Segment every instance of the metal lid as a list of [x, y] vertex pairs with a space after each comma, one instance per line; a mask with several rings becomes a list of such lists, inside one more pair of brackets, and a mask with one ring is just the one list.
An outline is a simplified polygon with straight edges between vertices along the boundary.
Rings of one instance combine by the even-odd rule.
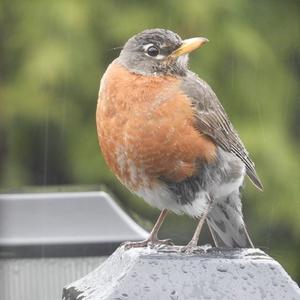
[[122, 242], [129, 240], [139, 240], [143, 239], [147, 236], [147, 232], [134, 222], [112, 199], [109, 195], [103, 192], [64, 192], [62, 193], [7, 194], [0, 195], [0, 255], [5, 257], [26, 256], [68, 256], [104, 254], [109, 254]]

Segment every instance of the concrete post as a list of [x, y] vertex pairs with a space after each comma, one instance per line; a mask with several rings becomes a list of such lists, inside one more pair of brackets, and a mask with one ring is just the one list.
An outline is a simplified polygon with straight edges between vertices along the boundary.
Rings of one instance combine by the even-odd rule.
[[258, 249], [242, 249], [222, 250], [215, 248], [209, 248], [200, 247], [191, 254], [182, 254], [179, 246], [168, 246], [160, 248], [141, 248], [126, 250], [122, 247], [118, 248], [102, 265], [84, 277], [64, 288], [63, 295], [63, 300], [102, 300], [106, 299], [121, 300], [174, 300], [219, 299], [264, 300], [300, 299], [300, 289], [285, 271], [280, 264]]

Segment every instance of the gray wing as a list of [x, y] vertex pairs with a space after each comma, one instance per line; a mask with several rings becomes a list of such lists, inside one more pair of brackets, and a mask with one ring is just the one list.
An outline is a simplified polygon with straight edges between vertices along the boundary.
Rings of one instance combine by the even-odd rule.
[[190, 71], [182, 81], [182, 88], [191, 100], [196, 111], [197, 125], [201, 132], [211, 137], [217, 145], [219, 145], [223, 150], [235, 154], [245, 165], [247, 174], [253, 183], [258, 189], [263, 190], [262, 184], [255, 170], [255, 166], [242, 142], [239, 137], [217, 97], [209, 85], [198, 77]]

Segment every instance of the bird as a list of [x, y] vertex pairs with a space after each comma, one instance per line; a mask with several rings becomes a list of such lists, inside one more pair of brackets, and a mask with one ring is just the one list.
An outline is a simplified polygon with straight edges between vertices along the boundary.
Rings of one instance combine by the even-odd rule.
[[168, 213], [186, 214], [198, 220], [198, 224], [191, 240], [183, 250], [188, 251], [197, 247], [200, 233], [204, 223], [207, 223], [216, 247], [234, 248], [250, 248], [254, 247], [246, 228], [243, 218], [240, 192], [245, 176], [248, 176], [256, 188], [262, 191], [263, 186], [256, 172], [254, 163], [219, 100], [210, 86], [189, 69], [188, 64], [189, 54], [207, 43], [208, 39], [201, 37], [183, 39], [176, 33], [167, 29], [156, 28], [145, 30], [133, 36], [126, 42], [119, 55], [107, 68], [100, 82], [96, 113], [97, 134], [101, 151], [107, 164], [116, 176], [130, 191], [144, 199], [147, 203], [159, 209], [160, 214], [146, 241], [127, 242], [126, 247], [142, 247], [169, 244], [170, 240], [158, 240], [158, 232]]

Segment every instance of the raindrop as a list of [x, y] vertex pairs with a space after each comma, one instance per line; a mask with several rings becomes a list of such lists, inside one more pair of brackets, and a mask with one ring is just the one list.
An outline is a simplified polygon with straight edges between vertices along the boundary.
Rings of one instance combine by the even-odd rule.
[[148, 286], [144, 286], [144, 290], [147, 292], [151, 291], [150, 290], [150, 287]]
[[157, 274], [153, 274], [151, 276], [150, 274], [150, 278], [154, 281], [157, 281], [159, 278]]
[[170, 299], [174, 300], [178, 300], [179, 298], [176, 291], [174, 289], [170, 294]]
[[221, 267], [217, 267], [217, 271], [222, 272], [226, 272], [229, 270], [224, 266], [219, 266]]

